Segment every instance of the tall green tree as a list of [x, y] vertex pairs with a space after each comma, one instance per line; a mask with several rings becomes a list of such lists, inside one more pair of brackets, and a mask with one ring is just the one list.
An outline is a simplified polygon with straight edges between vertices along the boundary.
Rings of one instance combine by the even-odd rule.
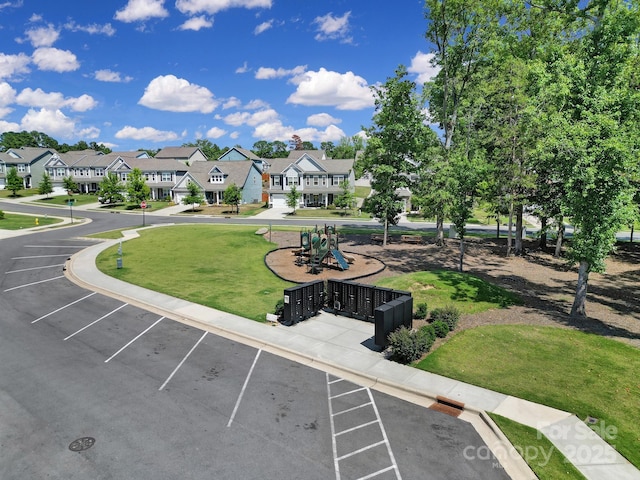
[[198, 139], [194, 142], [189, 142], [182, 145], [184, 147], [195, 147], [199, 148], [207, 158], [209, 160], [217, 160], [224, 152], [228, 150], [228, 147], [221, 148], [216, 144], [207, 139]]
[[196, 183], [189, 181], [187, 185], [188, 194], [181, 200], [184, 205], [192, 205], [192, 211], [196, 212], [195, 211], [195, 205], [203, 203], [205, 199], [201, 189]]
[[101, 203], [110, 204], [116, 204], [124, 201], [124, 197], [122, 193], [125, 189], [125, 187], [115, 172], [108, 172], [103, 178], [99, 185], [98, 194]]
[[415, 83], [407, 78], [407, 69], [401, 64], [397, 69], [394, 77], [388, 78], [384, 85], [372, 87], [375, 99], [375, 109], [372, 126], [362, 129], [368, 134], [368, 141], [363, 156], [358, 160], [360, 169], [372, 175], [371, 185], [373, 192], [362, 207], [376, 216], [384, 226], [383, 246], [387, 245], [388, 228], [401, 211], [397, 191], [410, 185], [410, 174], [415, 170], [415, 164], [410, 161], [418, 157], [428, 135], [423, 108], [422, 99], [417, 95]]
[[297, 189], [296, 185], [292, 185], [289, 191], [285, 194], [287, 206], [293, 210], [292, 213], [294, 215], [296, 214], [296, 210], [299, 203], [300, 198], [302, 197], [302, 193]]
[[233, 183], [227, 187], [224, 193], [224, 202], [228, 204], [236, 207], [236, 213], [239, 214], [239, 206], [241, 202], [242, 198], [242, 189]]
[[343, 215], [345, 215], [347, 209], [353, 209], [356, 201], [354, 191], [350, 184], [349, 180], [344, 180], [339, 184], [340, 190], [340, 194], [336, 197], [334, 201], [334, 205], [338, 208], [343, 209]]
[[135, 168], [127, 175], [126, 188], [128, 201], [138, 205], [143, 201], [145, 201], [150, 198], [150, 188], [146, 183], [145, 178], [142, 172], [139, 168]]
[[38, 187], [38, 193], [42, 195], [46, 195], [47, 200], [53, 191], [53, 186], [50, 175], [46, 172], [44, 172], [41, 180]]
[[[634, 191], [631, 181], [637, 171], [638, 125], [640, 118], [640, 82], [637, 76], [639, 62], [638, 39], [640, 32], [640, 14], [637, 2], [620, 2], [613, 0], [593, 0], [585, 2], [560, 2], [567, 35], [562, 45], [554, 50], [546, 60], [549, 69], [561, 62], [563, 75], [568, 79], [567, 88], [557, 93], [554, 108], [549, 108], [543, 120], [547, 126], [542, 148], [556, 158], [558, 179], [564, 184], [565, 196], [562, 203], [563, 214], [571, 218], [575, 231], [568, 255], [570, 260], [579, 266], [576, 292], [571, 311], [573, 317], [585, 317], [589, 273], [604, 271], [606, 258], [614, 246], [618, 229], [627, 222], [631, 215], [630, 207]], [[558, 4], [546, 7], [557, 11]]]
[[19, 175], [16, 167], [12, 167], [7, 171], [6, 178], [6, 188], [12, 192], [12, 196], [17, 196], [17, 191], [18, 191], [24, 188], [24, 181]]

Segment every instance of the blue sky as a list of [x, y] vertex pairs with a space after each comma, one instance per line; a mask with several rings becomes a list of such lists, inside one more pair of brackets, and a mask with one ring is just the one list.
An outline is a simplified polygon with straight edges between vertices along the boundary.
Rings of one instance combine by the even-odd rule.
[[408, 67], [412, 79], [420, 83], [431, 76], [422, 0], [408, 0], [376, 2], [360, 0], [127, 0], [96, 1], [78, 0], [0, 0], [0, 132], [38, 130], [71, 145], [80, 140], [100, 142], [117, 151], [174, 146], [204, 138], [222, 147], [238, 145], [250, 149], [257, 140], [288, 140], [295, 134], [316, 144], [358, 134], [363, 126], [371, 125], [373, 98], [369, 87], [384, 82], [401, 63]]

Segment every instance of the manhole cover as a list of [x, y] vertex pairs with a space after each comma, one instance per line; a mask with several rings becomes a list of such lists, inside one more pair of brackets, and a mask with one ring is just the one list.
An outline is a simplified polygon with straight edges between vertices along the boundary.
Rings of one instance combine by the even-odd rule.
[[95, 439], [91, 437], [83, 437], [72, 441], [68, 448], [72, 451], [77, 452], [89, 449], [94, 445]]

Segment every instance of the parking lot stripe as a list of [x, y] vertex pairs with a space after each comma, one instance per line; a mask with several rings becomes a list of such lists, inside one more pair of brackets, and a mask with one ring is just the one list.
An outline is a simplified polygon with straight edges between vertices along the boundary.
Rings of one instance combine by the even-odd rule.
[[59, 276], [44, 280], [14, 287], [4, 290], [5, 293], [8, 292], [19, 289], [39, 284], [63, 278], [65, 278], [64, 275], [60, 275], [62, 276]]
[[337, 436], [352, 432], [357, 430], [377, 423], [377, 420], [374, 420], [348, 429], [338, 432], [335, 435]]
[[173, 371], [161, 386], [159, 389], [159, 391], [163, 390], [164, 388], [187, 359], [193, 352], [202, 340], [204, 339], [208, 332], [205, 331], [198, 341], [196, 343], [185, 356], [182, 360], [176, 367]]
[[393, 468], [395, 467], [392, 466], [385, 468], [372, 473], [363, 477], [361, 477], [356, 480], [367, 480], [378, 476], [389, 471], [395, 469]]
[[129, 346], [146, 333], [166, 317], [163, 316], [160, 318], [150, 326], [143, 331], [130, 341], [121, 348], [110, 357], [105, 360], [105, 363], [107, 363], [115, 357]]
[[44, 315], [33, 321], [30, 323], [34, 324], [47, 317], [67, 308], [88, 298], [96, 294], [96, 292], [93, 292], [75, 301], [61, 307], [45, 315]]
[[65, 265], [63, 264], [55, 264], [57, 265], [52, 265], [36, 267], [22, 269], [10, 271], [5, 272], [5, 274], [10, 274], [23, 272], [42, 269], [58, 267], [61, 267]]
[[128, 303], [126, 303], [101, 317], [80, 329], [79, 330], [63, 339], [65, 341], [71, 338], [104, 319], [128, 305]]
[[238, 398], [235, 405], [227, 426], [229, 428], [234, 419], [240, 404], [242, 398], [251, 376], [258, 359], [260, 355], [262, 350], [258, 350], [258, 351], [246, 378]]
[[383, 424], [376, 404], [374, 400], [370, 388], [366, 388], [371, 401], [377, 419], [379, 423], [380, 429], [383, 436], [391, 462], [396, 474], [398, 480], [401, 480], [401, 476], [393, 453]]
[[377, 442], [364, 447], [349, 453], [337, 458], [338, 461], [348, 458], [352, 456], [363, 452], [384, 444], [386, 442], [383, 440], [378, 442]]

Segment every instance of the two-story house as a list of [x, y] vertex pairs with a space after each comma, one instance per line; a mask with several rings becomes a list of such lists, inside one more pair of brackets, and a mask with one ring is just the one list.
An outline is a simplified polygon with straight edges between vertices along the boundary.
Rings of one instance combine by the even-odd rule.
[[19, 176], [23, 179], [23, 186], [27, 189], [37, 186], [40, 182], [45, 171], [45, 165], [49, 159], [58, 155], [54, 149], [34, 147], [11, 148], [5, 152], [0, 153], [0, 160], [4, 166], [3, 170], [0, 174], [0, 188], [5, 188], [6, 182], [6, 173], [13, 167], [15, 167]]
[[353, 169], [354, 159], [327, 159], [322, 151], [298, 151], [290, 151], [289, 159], [269, 159], [270, 166], [268, 170], [269, 178], [269, 206], [282, 208], [286, 206], [287, 200], [286, 196], [294, 185], [302, 195], [300, 201], [300, 207], [328, 207], [342, 192], [340, 185], [346, 180], [353, 192], [355, 188], [355, 177]]
[[231, 185], [235, 183], [242, 191], [241, 203], [257, 203], [261, 201], [262, 185], [261, 171], [256, 163], [251, 160], [237, 160], [224, 162], [197, 162], [191, 165], [186, 173], [177, 183], [173, 189], [174, 199], [178, 204], [189, 193], [187, 186], [190, 181], [194, 183], [203, 191], [208, 204], [224, 204], [224, 191]]
[[205, 163], [208, 159], [199, 147], [166, 147], [158, 151], [154, 157], [155, 159], [162, 160], [174, 160], [179, 161], [185, 165], [189, 166], [197, 162], [204, 161]]

